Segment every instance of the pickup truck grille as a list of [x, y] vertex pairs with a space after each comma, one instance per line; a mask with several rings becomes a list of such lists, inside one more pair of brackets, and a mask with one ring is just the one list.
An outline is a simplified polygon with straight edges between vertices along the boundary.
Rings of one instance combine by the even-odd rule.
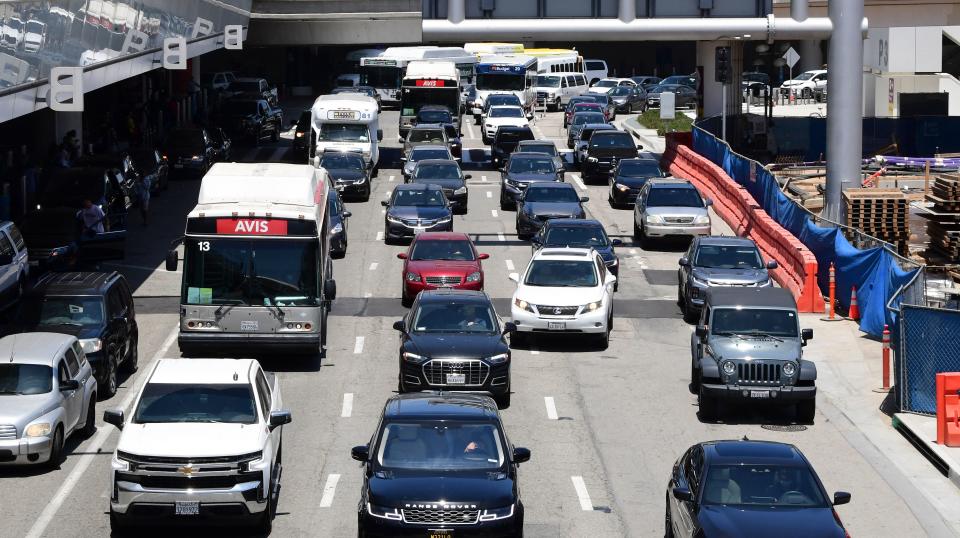
[[432, 524], [475, 524], [478, 520], [479, 514], [479, 510], [460, 510], [438, 509], [402, 509], [403, 520], [407, 523]]
[[262, 480], [262, 473], [252, 473], [225, 475], [188, 477], [184, 476], [156, 475], [145, 475], [125, 473], [117, 473], [116, 480], [121, 481], [136, 483], [147, 489], [171, 489], [175, 490], [190, 489], [229, 489], [238, 484], [248, 482], [258, 482]]
[[[447, 374], [465, 374], [465, 381], [462, 385], [483, 385], [489, 373], [489, 366], [481, 361], [476, 359], [463, 360], [457, 359], [433, 359], [423, 365], [423, 374], [428, 384], [442, 386], [447, 385]], [[458, 384], [454, 386], [462, 386]]]
[[757, 363], [752, 362], [740, 363], [737, 365], [738, 371], [738, 379], [740, 383], [755, 384], [780, 384], [781, 367], [780, 364], [762, 363]]
[[15, 426], [11, 425], [0, 425], [0, 440], [10, 440], [17, 439], [17, 430]]

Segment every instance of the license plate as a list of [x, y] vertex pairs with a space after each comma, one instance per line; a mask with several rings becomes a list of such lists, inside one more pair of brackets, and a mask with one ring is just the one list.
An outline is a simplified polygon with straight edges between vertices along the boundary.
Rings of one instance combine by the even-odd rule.
[[175, 515], [182, 516], [195, 516], [199, 514], [199, 501], [175, 501]]
[[257, 331], [259, 327], [258, 326], [258, 321], [254, 320], [240, 321], [240, 331]]
[[446, 374], [446, 383], [449, 385], [461, 385], [465, 384], [466, 380], [466, 374]]
[[442, 529], [438, 530], [432, 530], [428, 531], [428, 538], [449, 538], [454, 536], [452, 528], [449, 530]]
[[750, 397], [753, 398], [765, 399], [770, 397], [770, 392], [765, 390], [750, 390]]
[[177, 169], [181, 169], [185, 166], [182, 164], [174, 164], [174, 168]]
[[548, 330], [565, 330], [566, 326], [565, 322], [548, 322], [547, 326]]
[[413, 228], [414, 234], [418, 234], [426, 231], [426, 228], [424, 227], [415, 227]]

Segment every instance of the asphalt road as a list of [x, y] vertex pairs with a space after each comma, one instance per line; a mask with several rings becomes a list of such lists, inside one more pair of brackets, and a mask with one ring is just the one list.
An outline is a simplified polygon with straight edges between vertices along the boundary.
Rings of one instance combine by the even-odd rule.
[[[587, 204], [590, 215], [604, 222], [610, 235], [621, 238], [621, 286], [616, 298], [614, 329], [609, 349], [597, 352], [574, 338], [554, 338], [514, 352], [512, 407], [501, 412], [513, 443], [532, 449], [532, 461], [520, 466], [527, 536], [663, 536], [665, 486], [673, 462], [691, 444], [704, 440], [748, 437], [795, 443], [811, 460], [828, 490], [852, 491], [852, 502], [837, 509], [852, 536], [923, 536], [927, 532], [885, 477], [882, 466], [864, 459], [848, 424], [830, 421], [819, 410], [814, 425], [791, 429], [791, 414], [775, 410], [740, 409], [724, 423], [705, 423], [698, 420], [696, 398], [688, 392], [690, 325], [683, 322], [675, 302], [677, 261], [681, 248], [664, 246], [648, 251], [632, 244], [631, 211], [611, 209], [603, 186], [583, 186], [575, 172], [566, 174], [591, 201]], [[370, 202], [350, 203], [349, 248], [346, 258], [333, 262], [339, 295], [331, 315], [326, 356], [301, 359], [280, 356], [261, 358], [265, 367], [279, 372], [284, 398], [295, 419], [284, 434], [284, 472], [274, 536], [355, 536], [361, 470], [348, 454], [351, 447], [368, 441], [386, 398], [396, 390], [398, 337], [391, 325], [404, 311], [400, 303], [400, 246], [387, 246], [379, 236], [384, 226], [380, 201], [402, 179], [398, 167], [397, 112], [387, 110], [381, 119], [384, 135], [383, 165]], [[68, 442], [67, 460], [58, 471], [0, 470], [1, 536], [93, 537], [109, 535], [108, 503], [109, 461], [119, 435], [111, 426], [101, 425], [92, 439]], [[170, 240], [182, 233], [185, 215], [195, 201], [198, 182], [182, 181], [154, 202], [150, 228], [131, 228], [127, 260], [117, 266], [137, 287], [141, 366], [111, 400], [98, 404], [98, 410], [130, 404], [134, 390], [157, 357], [179, 357], [175, 336], [179, 275], [162, 271], [163, 256]], [[498, 207], [499, 174], [483, 162], [485, 154], [477, 125], [464, 128], [470, 193], [469, 214], [455, 217], [455, 230], [470, 233], [490, 259], [485, 262], [486, 289], [505, 318], [513, 286], [506, 275], [527, 265], [531, 247], [514, 236], [514, 214]], [[297, 160], [288, 150], [289, 134], [280, 143], [256, 148], [236, 148], [236, 160]], [[534, 132], [566, 149], [559, 113], [537, 120]]]

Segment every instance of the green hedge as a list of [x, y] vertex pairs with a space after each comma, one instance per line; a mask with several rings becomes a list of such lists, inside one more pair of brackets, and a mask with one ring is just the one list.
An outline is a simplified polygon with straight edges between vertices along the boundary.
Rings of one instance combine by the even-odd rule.
[[660, 112], [659, 109], [648, 109], [643, 114], [638, 117], [638, 122], [645, 127], [657, 130], [658, 135], [662, 136], [667, 132], [688, 132], [692, 130], [693, 120], [685, 114], [678, 112], [674, 120], [662, 120], [659, 116]]

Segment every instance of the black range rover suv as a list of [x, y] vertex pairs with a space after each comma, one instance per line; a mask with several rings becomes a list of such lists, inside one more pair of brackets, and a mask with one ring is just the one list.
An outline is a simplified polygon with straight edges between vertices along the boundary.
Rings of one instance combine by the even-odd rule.
[[352, 458], [363, 463], [364, 477], [358, 508], [358, 535], [365, 538], [409, 536], [470, 537], [497, 538], [522, 536], [524, 509], [519, 496], [518, 465], [529, 460], [531, 452], [524, 448], [515, 448], [506, 436], [495, 402], [487, 396], [475, 394], [432, 392], [395, 395], [387, 400], [382, 416], [369, 444], [354, 447], [351, 452]]

